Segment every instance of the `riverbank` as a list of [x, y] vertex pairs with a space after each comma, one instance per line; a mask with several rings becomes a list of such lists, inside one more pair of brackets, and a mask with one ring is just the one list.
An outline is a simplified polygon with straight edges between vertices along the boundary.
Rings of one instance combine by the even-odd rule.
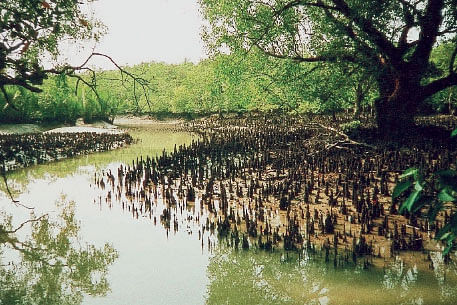
[[114, 134], [119, 134], [124, 132], [123, 130], [118, 128], [118, 126], [102, 121], [100, 121], [88, 124], [84, 123], [82, 120], [78, 120], [75, 125], [71, 126], [63, 124], [0, 124], [0, 135], [7, 135], [16, 134], [20, 135], [24, 134], [41, 133], [70, 133], [93, 132], [101, 134], [103, 133]]
[[[121, 174], [117, 177], [98, 174], [95, 183], [103, 189], [107, 182], [117, 187], [117, 197], [122, 199], [122, 208], [131, 211], [135, 218], [149, 217], [161, 222], [165, 229], [176, 232], [179, 227], [177, 211], [189, 210], [193, 212], [190, 219], [196, 221], [192, 226], [202, 228], [197, 233], [209, 250], [215, 247], [211, 240], [213, 234], [237, 248], [255, 248], [270, 251], [277, 249], [324, 253], [326, 262], [331, 260], [337, 266], [353, 263], [363, 258], [363, 265], [372, 264], [364, 257], [379, 258], [381, 262], [392, 259], [401, 253], [442, 251], [442, 246], [432, 239], [446, 221], [446, 211], [439, 214], [437, 223], [430, 224], [418, 214], [406, 217], [398, 213], [400, 201], [392, 202], [392, 191], [398, 180], [399, 174], [411, 166], [420, 166], [427, 172], [456, 165], [455, 146], [449, 136], [456, 123], [446, 117], [433, 117], [419, 124], [416, 132], [402, 139], [385, 139], [377, 137], [376, 130], [362, 126], [354, 132], [358, 137], [351, 138], [340, 130], [345, 121], [322, 116], [312, 118], [290, 117], [260, 117], [209, 118], [187, 122], [184, 127], [188, 131], [202, 136], [190, 146], [176, 147], [172, 153], [134, 159], [128, 169], [123, 165], [113, 171]], [[164, 212], [160, 215], [150, 213], [153, 209]], [[107, 203], [113, 194], [107, 193], [105, 199]], [[158, 203], [157, 198], [161, 198], [165, 203]], [[429, 262], [426, 253], [422, 259]], [[152, 194], [145, 197], [139, 194]]]
[[123, 130], [114, 125], [104, 122], [98, 122], [91, 124], [85, 124], [79, 120], [75, 126], [24, 124], [6, 124], [0, 125], [0, 164], [2, 171], [7, 171], [42, 163], [79, 155], [115, 149], [129, 144], [133, 141], [132, 137]]

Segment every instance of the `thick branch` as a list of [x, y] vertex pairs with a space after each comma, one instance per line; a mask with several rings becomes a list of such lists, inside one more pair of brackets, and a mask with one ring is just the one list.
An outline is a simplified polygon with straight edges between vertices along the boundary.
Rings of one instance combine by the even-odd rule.
[[375, 28], [375, 27], [371, 20], [365, 18], [357, 12], [353, 11], [344, 0], [331, 0], [343, 15], [354, 22], [363, 32], [367, 34], [368, 39], [373, 43], [395, 63], [400, 60], [398, 52], [396, 48], [393, 44], [382, 32]]
[[446, 77], [436, 80], [427, 85], [423, 87], [422, 86], [421, 95], [425, 98], [429, 97], [438, 92], [452, 86], [456, 86], [457, 84], [457, 73], [452, 73]]
[[403, 29], [399, 38], [398, 48], [399, 48], [401, 53], [404, 54], [408, 49], [408, 41], [407, 43], [408, 34], [411, 29], [414, 25], [414, 16], [410, 11], [410, 7], [411, 6], [407, 5], [406, 1], [400, 1], [403, 5], [403, 15], [405, 23], [405, 25]]
[[441, 13], [444, 6], [444, 0], [429, 0], [427, 6], [425, 14], [423, 18], [419, 21], [420, 23], [421, 31], [419, 35], [419, 39], [418, 44], [413, 54], [411, 62], [415, 63], [419, 67], [423, 69], [427, 69], [427, 64], [429, 60], [432, 49], [439, 31], [439, 28], [443, 18]]
[[374, 55], [373, 52], [372, 48], [363, 41], [359, 39], [352, 26], [351, 25], [347, 25], [342, 21], [335, 17], [330, 10], [326, 9], [324, 9], [325, 13], [326, 13], [327, 17], [331, 19], [335, 25], [341, 27], [345, 32], [348, 37], [354, 41], [357, 45], [357, 50], [361, 52], [367, 56], [367, 58], [377, 57], [375, 53]]
[[2, 87], [6, 85], [13, 85], [20, 86], [32, 92], [37, 93], [41, 93], [42, 91], [43, 90], [39, 88], [31, 85], [26, 82], [26, 80], [25, 80], [14, 78], [7, 77], [3, 75], [0, 75], [0, 86]]
[[338, 8], [334, 6], [330, 6], [325, 4], [320, 1], [314, 2], [295, 0], [297, 1], [292, 1], [288, 3], [280, 9], [275, 12], [275, 15], [278, 16], [287, 10], [292, 8], [294, 7], [303, 6], [316, 7], [325, 9], [330, 10], [334, 10], [339, 11], [339, 9]]

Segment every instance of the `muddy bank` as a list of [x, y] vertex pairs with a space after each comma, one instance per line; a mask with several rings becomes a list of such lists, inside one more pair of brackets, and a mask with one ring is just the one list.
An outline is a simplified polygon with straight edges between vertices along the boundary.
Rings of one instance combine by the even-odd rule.
[[[400, 173], [412, 166], [420, 166], [427, 172], [450, 167], [455, 168], [456, 153], [455, 146], [449, 138], [450, 130], [444, 130], [442, 137], [434, 137], [442, 133], [416, 134], [399, 142], [367, 138], [357, 142], [338, 130], [338, 124], [323, 116], [314, 118], [269, 117], [224, 119], [208, 118], [188, 123], [185, 128], [200, 135], [200, 139], [188, 146], [176, 147], [172, 153], [154, 157], [144, 156], [132, 161], [132, 166], [121, 165], [115, 172], [97, 174], [94, 184], [107, 192], [105, 202], [110, 205], [115, 200], [135, 218], [148, 217], [163, 225], [167, 232], [177, 232], [182, 225], [179, 220], [183, 211], [189, 211], [186, 226], [199, 228], [197, 233], [203, 245], [212, 250], [215, 236], [237, 249], [294, 250], [318, 253], [337, 266], [355, 263], [362, 257], [364, 266], [372, 263], [372, 258], [380, 258], [381, 263], [404, 253], [425, 253], [421, 260], [430, 263], [430, 253], [443, 250], [441, 245], [432, 239], [448, 220], [450, 211], [446, 209], [439, 214], [437, 222], [431, 224], [423, 217], [427, 212], [427, 207], [411, 215], [400, 215], [399, 207], [403, 199], [392, 201], [391, 195]], [[434, 126], [446, 125], [437, 117], [433, 122]]]
[[132, 137], [126, 133], [113, 133], [79, 132], [48, 132], [44, 133], [37, 133], [18, 135], [19, 134], [5, 135], [0, 135], [0, 165], [2, 171], [7, 171], [36, 164], [57, 160], [64, 158], [95, 152], [105, 151], [118, 148], [124, 145], [129, 144], [133, 141]]
[[100, 121], [88, 124], [84, 123], [81, 119], [76, 122], [75, 126], [72, 126], [61, 124], [0, 124], [0, 135], [7, 135], [16, 134], [20, 135], [25, 134], [41, 133], [43, 132], [50, 133], [54, 132], [65, 133], [76, 133], [87, 132], [104, 133], [119, 134], [125, 131], [118, 128], [118, 126], [102, 121]]
[[124, 126], [128, 127], [143, 126], [147, 126], [150, 128], [160, 130], [173, 130], [180, 129], [182, 124], [185, 121], [181, 119], [172, 119], [160, 120], [152, 118], [148, 116], [129, 116], [125, 115], [123, 116], [119, 116], [114, 119], [113, 124], [120, 127]]
[[2, 171], [8, 171], [28, 166], [94, 152], [99, 152], [118, 148], [130, 143], [133, 141], [132, 137], [116, 126], [103, 122], [98, 122], [91, 124], [85, 124], [79, 120], [75, 126], [60, 126], [52, 125], [42, 126], [35, 124], [16, 124], [0, 125], [0, 167]]
[[43, 132], [47, 130], [52, 129], [52, 127], [41, 126], [37, 124], [0, 124], [0, 135], [11, 134], [19, 134], [36, 133]]

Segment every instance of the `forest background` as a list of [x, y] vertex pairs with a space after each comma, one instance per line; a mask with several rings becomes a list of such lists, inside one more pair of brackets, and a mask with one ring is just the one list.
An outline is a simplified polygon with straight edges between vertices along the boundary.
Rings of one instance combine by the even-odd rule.
[[[40, 87], [44, 92], [35, 93], [19, 86], [8, 86], [6, 89], [16, 109], [8, 106], [3, 96], [0, 95], [0, 121], [12, 123], [51, 122], [60, 122], [72, 124], [81, 117], [87, 122], [102, 120], [112, 121], [115, 116], [124, 114], [141, 115], [148, 114], [158, 118], [175, 117], [191, 118], [212, 114], [278, 111], [291, 114], [335, 114], [340, 112], [353, 113], [356, 121], [361, 112], [370, 115], [374, 115], [373, 105], [377, 92], [375, 80], [348, 66], [323, 63], [304, 63], [264, 56], [261, 52], [253, 50], [249, 53], [237, 52], [227, 55], [221, 54], [195, 64], [191, 62], [184, 62], [180, 64], [169, 64], [161, 62], [152, 62], [123, 67], [124, 72], [116, 69], [106, 71], [100, 70], [78, 74], [97, 88], [98, 97], [89, 86], [77, 85], [78, 79], [61, 74], [48, 77]], [[419, 111], [420, 114], [443, 113], [454, 113], [457, 107], [457, 87], [450, 87], [427, 99]], [[441, 44], [434, 48], [431, 60], [433, 64], [429, 78], [434, 79], [445, 73], [452, 44]], [[144, 80], [147, 85], [142, 87], [132, 78], [126, 77], [125, 72], [130, 73]]]

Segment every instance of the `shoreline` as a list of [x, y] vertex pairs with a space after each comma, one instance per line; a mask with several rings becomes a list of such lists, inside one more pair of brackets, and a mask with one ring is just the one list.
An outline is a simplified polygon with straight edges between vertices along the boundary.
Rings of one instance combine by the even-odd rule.
[[151, 118], [147, 116], [136, 116], [122, 115], [115, 118], [112, 124], [102, 121], [96, 121], [92, 123], [84, 123], [80, 118], [73, 127], [67, 124], [55, 123], [48, 123], [44, 124], [34, 123], [0, 123], [0, 135], [19, 135], [39, 133], [73, 133], [92, 132], [100, 134], [120, 134], [125, 133], [124, 127], [147, 126], [153, 129], [177, 129], [186, 121], [182, 119], [171, 119], [159, 120]]
[[14, 126], [8, 126], [9, 133], [5, 133], [5, 129], [0, 129], [0, 172], [3, 173], [30, 166], [55, 161], [80, 155], [84, 155], [96, 152], [101, 152], [116, 149], [132, 143], [133, 139], [126, 131], [109, 124], [99, 127], [85, 124], [81, 126], [63, 127], [58, 127], [37, 132], [40, 126], [26, 126], [26, 129], [21, 123]]

